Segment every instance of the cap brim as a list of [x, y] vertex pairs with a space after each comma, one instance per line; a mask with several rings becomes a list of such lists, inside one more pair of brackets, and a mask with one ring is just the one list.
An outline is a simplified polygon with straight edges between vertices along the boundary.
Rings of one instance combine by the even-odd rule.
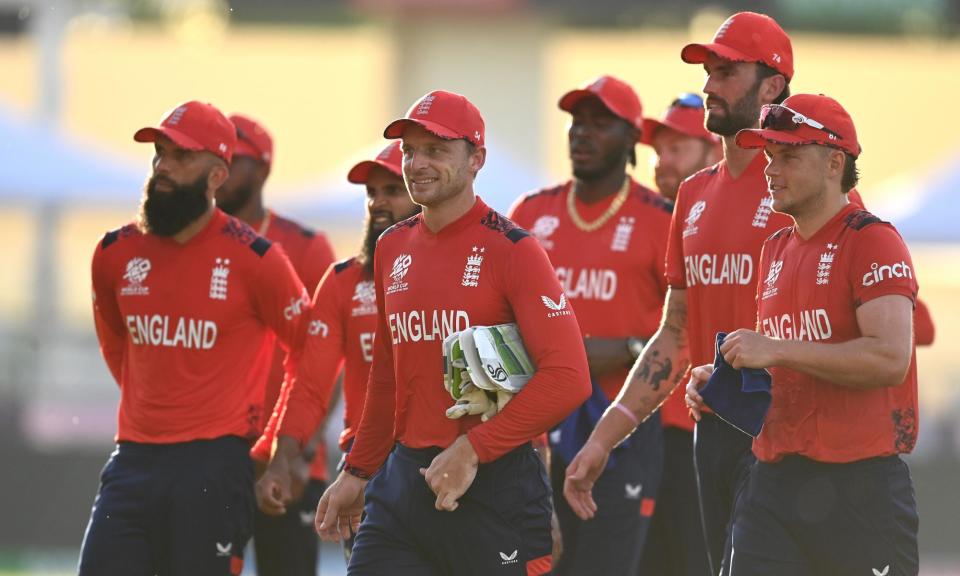
[[264, 161], [262, 152], [246, 140], [238, 139], [236, 147], [234, 149], [233, 156], [235, 157], [242, 156], [251, 158], [260, 162]]
[[347, 178], [350, 183], [357, 184], [364, 184], [368, 181], [370, 173], [376, 168], [380, 167], [394, 175], [402, 178], [402, 173], [397, 171], [394, 166], [379, 160], [368, 160], [357, 163], [348, 173]]
[[189, 150], [205, 150], [204, 146], [192, 138], [183, 133], [168, 127], [154, 128], [156, 127], [146, 127], [137, 131], [133, 137], [135, 141], [143, 143], [155, 142], [161, 135], [167, 137], [179, 147]]
[[598, 100], [602, 103], [609, 109], [609, 107], [605, 101], [597, 94], [587, 89], [575, 89], [563, 95], [558, 102], [558, 106], [562, 111], [571, 112], [576, 104], [586, 98], [594, 98]]
[[713, 142], [717, 141], [716, 137], [701, 127], [697, 131], [679, 124], [665, 120], [661, 120], [650, 118], [645, 118], [643, 122], [643, 128], [640, 143], [645, 145], [652, 146], [653, 137], [657, 130], [662, 127], [667, 128], [685, 136]]
[[761, 60], [724, 45], [715, 43], [699, 44], [695, 43], [686, 45], [681, 51], [681, 59], [688, 64], [699, 64], [705, 62], [710, 54], [714, 55], [729, 61], [738, 62], [758, 62]]
[[460, 139], [465, 137], [440, 124], [434, 122], [423, 120], [418, 120], [407, 118], [403, 118], [392, 121], [386, 128], [383, 134], [386, 139], [398, 139], [402, 138], [405, 130], [411, 125], [416, 125], [421, 127], [438, 137], [446, 139]]

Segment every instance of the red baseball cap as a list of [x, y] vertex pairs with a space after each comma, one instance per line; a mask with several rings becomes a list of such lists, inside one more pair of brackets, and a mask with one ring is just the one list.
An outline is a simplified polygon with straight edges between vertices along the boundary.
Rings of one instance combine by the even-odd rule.
[[765, 105], [761, 111], [761, 129], [741, 129], [736, 136], [736, 144], [742, 148], [760, 148], [769, 143], [796, 145], [818, 144], [838, 149], [849, 153], [857, 158], [862, 150], [858, 142], [856, 130], [852, 118], [844, 108], [834, 99], [824, 95], [797, 94], [789, 97], [780, 105]]
[[718, 29], [711, 43], [702, 44], [689, 44], [682, 49], [681, 57], [684, 62], [695, 64], [705, 62], [710, 53], [724, 59], [736, 62], [760, 62], [772, 68], [785, 76], [788, 82], [792, 77], [794, 72], [791, 39], [775, 20], [767, 15], [750, 12], [740, 12], [729, 17]]
[[159, 127], [143, 127], [134, 134], [134, 140], [138, 142], [155, 142], [160, 135], [166, 136], [181, 148], [194, 151], [208, 151], [221, 158], [229, 164], [237, 143], [236, 129], [232, 123], [213, 105], [196, 101], [190, 101], [177, 106], [163, 116]]
[[237, 143], [233, 156], [247, 156], [264, 163], [269, 167], [272, 163], [273, 151], [273, 140], [269, 132], [259, 123], [251, 118], [238, 114], [231, 114], [229, 119], [235, 127], [237, 136]]
[[405, 117], [392, 121], [383, 132], [386, 139], [401, 139], [405, 130], [411, 124], [419, 125], [436, 136], [447, 139], [464, 139], [477, 146], [483, 146], [485, 129], [484, 121], [479, 111], [465, 96], [442, 90], [435, 90], [425, 95], [411, 106]]
[[365, 184], [368, 180], [371, 171], [377, 167], [381, 167], [393, 174], [402, 178], [402, 159], [401, 142], [395, 140], [380, 152], [375, 159], [362, 161], [353, 166], [349, 172], [347, 178], [349, 182], [356, 184]]
[[572, 112], [573, 107], [584, 98], [598, 98], [607, 109], [639, 130], [643, 128], [642, 102], [632, 87], [624, 81], [609, 75], [603, 75], [581, 88], [569, 91], [561, 97], [558, 103], [559, 108], [567, 112]]
[[658, 129], [665, 127], [687, 136], [703, 139], [712, 142], [718, 142], [717, 136], [707, 130], [704, 125], [705, 110], [703, 100], [699, 95], [692, 93], [682, 93], [673, 102], [664, 112], [659, 119], [645, 118], [643, 122], [643, 129], [640, 142], [652, 146], [653, 138]]

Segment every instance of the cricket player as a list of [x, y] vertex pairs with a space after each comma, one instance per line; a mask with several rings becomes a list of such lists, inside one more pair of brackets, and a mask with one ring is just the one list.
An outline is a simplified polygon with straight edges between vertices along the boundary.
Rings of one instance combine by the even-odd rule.
[[[567, 471], [565, 494], [575, 512], [588, 519], [598, 512], [590, 492], [612, 449], [662, 403], [684, 376], [691, 361], [696, 365], [712, 362], [715, 332], [755, 327], [755, 289], [760, 250], [765, 237], [790, 223], [788, 216], [772, 212], [764, 174], [765, 158], [755, 150], [738, 149], [733, 140], [739, 129], [755, 127], [761, 105], [782, 101], [789, 93], [789, 82], [794, 72], [791, 39], [773, 19], [759, 13], [743, 12], [732, 15], [721, 25], [711, 43], [684, 46], [680, 56], [685, 62], [702, 64], [706, 74], [706, 128], [723, 139], [724, 157], [720, 162], [688, 178], [680, 186], [674, 209], [667, 252], [668, 293], [661, 326], [644, 350], [617, 400], [595, 429], [591, 437]], [[696, 425], [694, 446], [701, 513], [713, 575], [719, 573], [728, 526], [735, 500], [753, 462], [749, 437], [708, 412]], [[671, 370], [657, 370], [669, 360]]]
[[[377, 243], [374, 270], [379, 323], [362, 419], [344, 469], [321, 499], [317, 514], [318, 530], [323, 538], [337, 540], [359, 526], [348, 571], [350, 575], [495, 574], [545, 574], [551, 570], [551, 492], [544, 467], [529, 443], [583, 403], [590, 391], [587, 363], [576, 319], [542, 247], [524, 231], [476, 197], [472, 184], [486, 157], [484, 122], [477, 108], [462, 95], [438, 90], [424, 96], [384, 131], [385, 138], [402, 140], [404, 178], [413, 201], [423, 207], [423, 212], [388, 229]], [[487, 326], [516, 322], [537, 373], [494, 417], [483, 422], [478, 414], [450, 420], [445, 413], [454, 403], [443, 385], [442, 343], [449, 334], [474, 326]]]
[[237, 138], [235, 126], [213, 105], [192, 101], [173, 108], [157, 126], [135, 132], [135, 141], [154, 143], [155, 153], [137, 221], [104, 235], [93, 254], [92, 271], [94, 317], [103, 357], [121, 389], [117, 446], [104, 469], [80, 556], [80, 575], [240, 574], [244, 548], [252, 531], [255, 505], [250, 443], [262, 430], [264, 389], [277, 338], [287, 346], [294, 340], [301, 316], [309, 310], [310, 298], [284, 252], [239, 220], [215, 208], [214, 194], [226, 182]]
[[680, 93], [659, 118], [644, 118], [640, 142], [653, 148], [656, 153], [656, 159], [654, 167], [654, 180], [659, 193], [675, 203], [680, 183], [690, 176], [701, 170], [718, 162], [723, 155], [719, 137], [707, 130], [704, 125], [705, 115], [703, 98], [695, 93]]
[[[309, 292], [316, 287], [325, 270], [334, 260], [332, 247], [326, 237], [276, 213], [263, 205], [263, 188], [270, 172], [274, 155], [272, 136], [262, 124], [247, 116], [234, 114], [228, 117], [237, 130], [237, 145], [233, 155], [229, 177], [216, 193], [216, 207], [248, 224], [261, 236], [283, 247], [295, 270]], [[297, 484], [298, 503], [280, 517], [267, 515], [258, 510], [255, 519], [254, 545], [258, 573], [282, 576], [314, 575], [316, 571], [318, 546], [311, 515], [327, 483], [325, 445], [315, 437], [312, 460], [297, 462], [304, 477]], [[283, 364], [285, 352], [277, 345], [267, 382], [264, 404], [268, 408], [276, 405], [284, 375]], [[270, 454], [259, 456], [254, 454], [260, 473]]]
[[[511, 211], [511, 218], [537, 238], [548, 254], [570, 304], [577, 312], [591, 375], [602, 410], [616, 397], [645, 341], [656, 331], [666, 290], [664, 267], [671, 204], [658, 194], [634, 181], [626, 172], [628, 163], [635, 164], [634, 147], [640, 138], [643, 121], [641, 100], [630, 85], [613, 76], [601, 76], [583, 87], [566, 93], [559, 101], [559, 108], [571, 114], [568, 142], [573, 178], [563, 184], [521, 196]], [[630, 444], [617, 452], [617, 460], [598, 480], [594, 494], [601, 503], [597, 516], [587, 523], [578, 518], [562, 498], [555, 502], [564, 547], [556, 574], [636, 574], [656, 500], [662, 462], [662, 429], [656, 416], [638, 428], [630, 438]], [[564, 453], [565, 437], [575, 432], [571, 426], [562, 426], [553, 433], [552, 478], [556, 492], [562, 491], [564, 471], [579, 445]], [[586, 407], [570, 418], [581, 419]], [[591, 431], [587, 424], [583, 439]], [[656, 370], [670, 369], [665, 364]]]
[[[373, 265], [377, 240], [382, 232], [392, 225], [417, 213], [420, 209], [410, 198], [403, 181], [400, 142], [393, 142], [374, 159], [360, 162], [348, 172], [348, 181], [366, 186], [366, 221], [359, 254], [330, 266], [315, 293], [304, 342], [298, 345], [296, 383], [285, 402], [284, 428], [277, 432], [275, 417], [255, 448], [253, 457], [270, 461], [270, 450], [277, 437], [277, 449], [265, 474], [259, 481], [257, 494], [259, 507], [267, 514], [284, 513], [290, 504], [297, 462], [301, 459], [301, 446], [309, 445], [313, 432], [325, 418], [337, 377], [343, 366], [344, 428], [339, 439], [339, 447], [344, 453], [349, 451], [360, 423], [372, 358], [377, 316], [376, 295], [373, 278]], [[309, 516], [312, 537], [316, 538], [314, 520], [316, 505]]]
[[[734, 368], [766, 368], [772, 376], [772, 401], [762, 430], [752, 445], [757, 461], [734, 513], [731, 560], [726, 572], [733, 575], [831, 576], [862, 574], [891, 576], [916, 575], [919, 570], [917, 541], [918, 515], [909, 469], [898, 455], [911, 452], [916, 442], [919, 423], [915, 348], [911, 317], [919, 286], [909, 251], [894, 227], [849, 201], [847, 194], [858, 180], [856, 162], [861, 150], [852, 118], [837, 101], [822, 95], [796, 94], [781, 104], [763, 107], [759, 129], [742, 130], [735, 140], [744, 149], [762, 148], [767, 164], [765, 172], [774, 211], [790, 215], [794, 224], [774, 233], [764, 244], [757, 277], [757, 328], [731, 331], [719, 351]], [[708, 379], [712, 366], [697, 367], [687, 388], [689, 404], [696, 415], [701, 402], [697, 387]]]
[[[684, 403], [683, 390], [678, 386], [659, 409], [663, 432], [663, 471], [654, 514], [645, 546], [639, 574], [670, 576], [703, 576], [710, 573], [702, 532], [693, 459], [693, 422]], [[695, 173], [717, 162], [722, 154], [718, 137], [704, 128], [705, 114], [703, 99], [697, 94], [681, 93], [658, 119], [644, 118], [641, 143], [651, 146], [656, 151], [655, 181], [660, 194], [675, 202], [679, 184]]]

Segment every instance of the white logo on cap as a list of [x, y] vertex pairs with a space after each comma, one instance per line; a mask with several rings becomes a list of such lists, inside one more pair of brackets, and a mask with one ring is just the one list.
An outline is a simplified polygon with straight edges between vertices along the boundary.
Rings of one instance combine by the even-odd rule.
[[419, 103], [415, 112], [416, 115], [427, 115], [429, 112], [436, 97], [432, 95], [427, 95]]
[[225, 153], [227, 149], [227, 145], [224, 143], [220, 143], [218, 147], [219, 151]]
[[773, 61], [779, 63], [781, 63], [781, 56], [777, 53], [773, 53], [772, 58]]
[[475, 135], [475, 140], [479, 141], [481, 138], [480, 132], [479, 131], [475, 131], [474, 137]]

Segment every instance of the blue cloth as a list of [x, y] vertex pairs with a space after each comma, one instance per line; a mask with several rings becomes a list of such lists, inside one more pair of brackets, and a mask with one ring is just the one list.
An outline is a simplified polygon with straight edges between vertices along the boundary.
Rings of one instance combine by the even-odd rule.
[[[559, 457], [564, 463], [570, 463], [584, 445], [597, 424], [610, 404], [604, 392], [596, 383], [592, 383], [592, 393], [590, 397], [556, 427], [550, 435], [550, 446], [554, 455]], [[629, 437], [610, 454], [605, 470], [610, 470], [615, 464], [617, 451], [630, 446]], [[557, 432], [560, 436], [557, 441]]]
[[767, 370], [750, 368], [736, 369], [726, 362], [720, 350], [727, 333], [718, 332], [716, 336], [716, 353], [713, 372], [707, 384], [700, 392], [704, 401], [720, 418], [748, 435], [755, 437], [760, 434], [771, 400], [771, 376]]

